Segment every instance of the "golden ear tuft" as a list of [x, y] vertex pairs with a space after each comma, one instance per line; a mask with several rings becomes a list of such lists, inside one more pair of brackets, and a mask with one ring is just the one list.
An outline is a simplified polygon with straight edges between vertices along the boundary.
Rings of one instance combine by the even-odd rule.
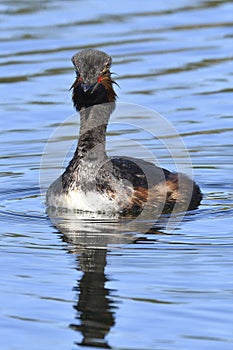
[[109, 70], [110, 70], [112, 59], [111, 61], [111, 57], [108, 57], [107, 61], [105, 62], [104, 67], [100, 73], [100, 75], [104, 75], [106, 74], [110, 75], [111, 74]]

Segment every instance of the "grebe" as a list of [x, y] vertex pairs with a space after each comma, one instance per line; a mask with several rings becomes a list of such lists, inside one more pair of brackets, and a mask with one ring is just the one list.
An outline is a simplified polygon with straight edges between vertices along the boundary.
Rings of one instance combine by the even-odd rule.
[[62, 175], [48, 188], [46, 202], [48, 207], [63, 208], [92, 212], [106, 212], [119, 213], [140, 211], [146, 205], [152, 208], [162, 207], [162, 212], [171, 212], [175, 206], [182, 211], [196, 209], [200, 203], [202, 196], [200, 189], [197, 184], [183, 174], [171, 172], [165, 169], [157, 167], [152, 163], [137, 158], [123, 157], [108, 157], [105, 148], [106, 130], [109, 118], [113, 110], [117, 96], [113, 88], [114, 82], [111, 77], [110, 69], [112, 60], [110, 56], [101, 51], [90, 49], [78, 52], [72, 59], [76, 73], [76, 78], [72, 86], [72, 98], [74, 106], [80, 114], [80, 130], [77, 148], [72, 159]]

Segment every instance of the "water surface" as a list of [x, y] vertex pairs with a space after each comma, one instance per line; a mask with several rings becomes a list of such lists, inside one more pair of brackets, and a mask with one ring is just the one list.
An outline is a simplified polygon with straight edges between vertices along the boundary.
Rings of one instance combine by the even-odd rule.
[[[232, 19], [233, 6], [230, 1], [180, 1], [170, 2], [134, 1], [114, 2], [108, 7], [104, 1], [5, 1], [0, 4], [1, 51], [0, 57], [1, 108], [0, 131], [1, 161], [0, 165], [1, 269], [1, 341], [3, 350], [32, 349], [76, 349], [83, 345], [105, 348], [138, 350], [161, 349], [204, 349], [219, 350], [232, 349], [233, 296], [232, 255], [233, 240], [232, 147]], [[118, 74], [114, 77], [121, 88], [116, 88], [120, 102], [139, 104], [158, 112], [171, 122], [185, 143], [191, 157], [193, 176], [203, 190], [204, 198], [199, 209], [186, 215], [173, 231], [166, 227], [166, 216], [155, 224], [153, 232], [140, 235], [136, 229], [126, 235], [120, 234], [121, 227], [113, 220], [101, 219], [95, 220], [75, 218], [56, 223], [63, 226], [62, 234], [49, 219], [45, 212], [39, 181], [40, 164], [46, 142], [57, 127], [73, 114], [69, 88], [73, 82], [74, 74], [70, 58], [80, 49], [91, 47], [104, 50], [113, 57], [113, 71]], [[108, 153], [137, 156], [145, 145], [148, 158], [154, 154], [161, 165], [174, 169], [174, 162], [162, 146], [141, 129], [135, 129], [135, 119], [122, 115], [119, 128], [110, 128], [108, 136]], [[71, 134], [66, 137], [75, 140], [78, 129], [78, 118]], [[144, 118], [145, 129], [151, 127], [152, 121]], [[175, 224], [179, 220], [179, 215], [173, 218]], [[135, 147], [136, 138], [140, 148]]]

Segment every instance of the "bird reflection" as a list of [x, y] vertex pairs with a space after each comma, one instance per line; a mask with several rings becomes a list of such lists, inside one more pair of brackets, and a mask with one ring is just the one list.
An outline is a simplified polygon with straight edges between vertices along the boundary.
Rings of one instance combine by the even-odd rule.
[[[74, 305], [74, 309], [77, 311], [74, 322], [68, 326], [82, 334], [82, 341], [75, 343], [79, 346], [88, 346], [106, 348], [111, 348], [106, 338], [115, 323], [115, 311], [117, 307], [117, 303], [112, 296], [113, 290], [106, 287], [106, 282], [110, 279], [106, 276], [105, 269], [107, 262], [107, 255], [109, 247], [135, 242], [139, 237], [136, 231], [127, 232], [125, 229], [127, 221], [112, 217], [107, 219], [103, 216], [88, 217], [78, 213], [53, 210], [49, 210], [48, 214], [51, 220], [62, 234], [62, 240], [66, 242], [69, 253], [76, 254], [77, 264], [77, 269], [83, 272], [81, 279], [77, 283], [74, 289], [77, 293], [77, 300]], [[132, 225], [129, 229], [132, 230]]]
[[77, 312], [76, 318], [79, 322], [79, 324], [72, 324], [69, 326], [73, 329], [81, 332], [83, 337], [82, 342], [77, 345], [85, 345], [106, 348], [110, 348], [105, 338], [109, 332], [111, 328], [115, 323], [115, 318], [114, 311], [115, 307], [113, 299], [111, 297], [111, 290], [106, 287], [105, 285], [108, 280], [105, 273], [106, 257], [107, 250], [101, 249], [86, 249], [79, 255], [79, 268], [83, 271], [83, 275], [75, 288], [78, 292], [78, 300], [74, 307]]

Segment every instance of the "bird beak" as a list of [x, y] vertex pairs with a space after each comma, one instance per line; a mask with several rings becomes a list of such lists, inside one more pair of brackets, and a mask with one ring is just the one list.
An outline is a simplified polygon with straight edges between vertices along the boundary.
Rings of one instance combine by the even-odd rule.
[[81, 83], [81, 87], [84, 92], [85, 93], [92, 90], [94, 88], [95, 84], [85, 83]]

